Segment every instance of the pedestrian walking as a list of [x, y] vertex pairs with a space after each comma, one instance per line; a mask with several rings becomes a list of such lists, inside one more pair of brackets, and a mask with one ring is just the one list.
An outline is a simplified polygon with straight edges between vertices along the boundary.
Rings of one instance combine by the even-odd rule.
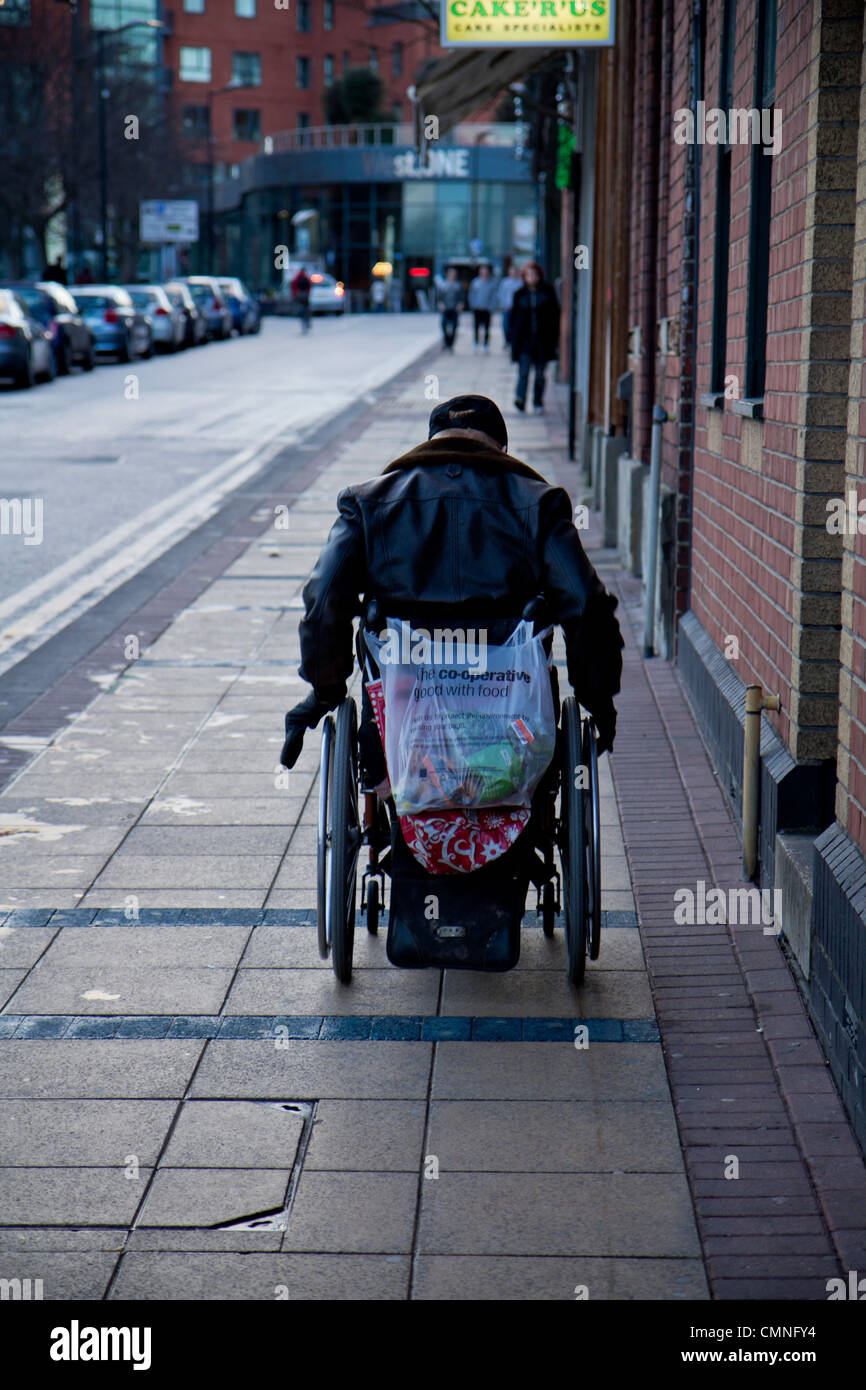
[[370, 292], [370, 296], [373, 306], [375, 312], [385, 312], [388, 293], [387, 287], [381, 278], [374, 278]]
[[293, 300], [298, 307], [298, 314], [301, 320], [303, 332], [308, 332], [310, 327], [310, 303], [311, 281], [302, 265], [291, 283], [291, 289]]
[[557, 357], [560, 309], [553, 286], [545, 280], [541, 267], [535, 262], [530, 262], [522, 268], [523, 285], [514, 296], [511, 320], [511, 347], [512, 359], [519, 367], [515, 403], [516, 408], [521, 411], [525, 410], [530, 372], [534, 369], [533, 403], [536, 414], [543, 411], [546, 363]]
[[502, 313], [502, 322], [504, 338], [504, 345], [507, 350], [510, 346], [510, 332], [512, 311], [514, 298], [522, 283], [519, 270], [512, 264], [507, 274], [498, 285], [497, 294], [497, 305]]
[[437, 306], [441, 313], [441, 323], [445, 350], [453, 351], [457, 328], [459, 312], [465, 307], [463, 287], [459, 282], [456, 267], [449, 267], [446, 273], [445, 283], [440, 286], [437, 296]]
[[474, 351], [478, 351], [481, 345], [479, 339], [483, 335], [483, 352], [489, 352], [489, 342], [491, 313], [497, 306], [497, 287], [492, 278], [490, 267], [482, 264], [478, 273], [470, 283], [468, 299], [469, 307], [474, 317]]

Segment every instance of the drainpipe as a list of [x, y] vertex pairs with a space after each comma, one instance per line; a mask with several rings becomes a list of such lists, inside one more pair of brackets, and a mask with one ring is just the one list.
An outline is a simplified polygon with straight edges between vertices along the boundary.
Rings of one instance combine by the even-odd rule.
[[748, 881], [753, 878], [757, 865], [759, 780], [760, 764], [761, 717], [763, 709], [779, 711], [780, 705], [779, 695], [763, 696], [762, 686], [750, 683], [746, 689], [742, 803], [743, 833], [743, 864], [744, 876]]
[[647, 584], [645, 602], [644, 657], [652, 657], [654, 653], [654, 638], [656, 614], [655, 607], [659, 529], [660, 487], [660, 464], [662, 427], [668, 417], [663, 407], [655, 404], [653, 411], [650, 475], [647, 515], [648, 527]]

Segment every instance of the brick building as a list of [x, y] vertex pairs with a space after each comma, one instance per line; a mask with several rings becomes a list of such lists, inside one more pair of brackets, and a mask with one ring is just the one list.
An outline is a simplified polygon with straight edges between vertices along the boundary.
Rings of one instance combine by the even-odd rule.
[[[324, 90], [350, 68], [369, 68], [377, 73], [385, 87], [384, 109], [399, 119], [410, 119], [410, 105], [406, 93], [417, 67], [439, 51], [435, 23], [419, 4], [385, 7], [366, 0], [286, 0], [281, 8], [271, 0], [171, 0], [163, 12], [169, 28], [164, 39], [163, 61], [170, 74], [170, 97], [189, 136], [205, 140], [212, 129], [216, 161], [221, 165], [236, 165], [256, 151], [265, 135], [325, 125]], [[407, 19], [393, 18], [393, 11], [411, 16]]]
[[863, 4], [853, 0], [637, 0], [619, 7], [616, 48], [594, 62], [597, 121], [584, 141], [580, 204], [593, 207], [591, 268], [576, 288], [586, 307], [590, 353], [580, 406], [584, 457], [604, 513], [606, 534], [636, 573], [647, 573], [649, 469], [653, 407], [663, 407], [656, 620], [650, 639], [657, 653], [675, 657], [724, 786], [741, 809], [745, 686], [756, 683], [780, 698], [780, 710], [763, 715], [758, 881], [782, 889], [784, 936], [820, 1036], [859, 1134], [866, 1139], [866, 567], [855, 505], [865, 493], [866, 417], [863, 370], [866, 311], [866, 101]]

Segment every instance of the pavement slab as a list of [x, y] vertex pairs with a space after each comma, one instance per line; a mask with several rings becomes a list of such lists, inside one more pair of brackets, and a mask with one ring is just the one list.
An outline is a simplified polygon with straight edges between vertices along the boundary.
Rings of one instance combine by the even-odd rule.
[[117, 1251], [88, 1250], [72, 1252], [44, 1251], [21, 1254], [0, 1252], [0, 1280], [31, 1280], [30, 1288], [35, 1290], [35, 1279], [40, 1280], [39, 1297], [47, 1301], [71, 1300], [98, 1301], [104, 1299], [118, 1259]]
[[372, 1049], [368, 1043], [286, 1041], [263, 1041], [211, 1041], [192, 1085], [192, 1096], [282, 1099], [288, 1095], [296, 1099], [340, 1098], [345, 1099], [413, 1099], [426, 1097], [433, 1045], [420, 1042], [385, 1042]]
[[94, 1039], [84, 1044], [47, 1041], [3, 1042], [0, 1093], [7, 1098], [179, 1098], [184, 1094], [205, 1045], [195, 1041], [119, 1041]]
[[701, 1253], [686, 1176], [650, 1173], [448, 1173], [423, 1185], [418, 1246], [420, 1254], [586, 1255], [637, 1257], [699, 1257]]
[[48, 1167], [0, 1168], [0, 1225], [28, 1225], [44, 1222], [47, 1214], [51, 1225], [130, 1225], [152, 1171], [141, 1166], [133, 1178], [127, 1176], [126, 1167], [122, 1159], [113, 1167]]
[[412, 1298], [427, 1301], [573, 1301], [577, 1298], [599, 1301], [657, 1300], [702, 1301], [709, 1297], [703, 1262], [697, 1258], [676, 1259], [571, 1257], [420, 1255], [416, 1261]]
[[406, 1299], [409, 1279], [409, 1260], [407, 1256], [348, 1254], [267, 1255], [263, 1254], [163, 1254], [154, 1252], [125, 1254], [111, 1298], [118, 1300], [271, 1300], [278, 1299], [333, 1302], [357, 1300], [390, 1301]]
[[134, 1153], [141, 1164], [152, 1166], [158, 1157], [177, 1109], [175, 1101], [104, 1099], [98, 1100], [74, 1099], [0, 1100], [0, 1167], [37, 1167], [116, 1168], [125, 1164], [127, 1154]]

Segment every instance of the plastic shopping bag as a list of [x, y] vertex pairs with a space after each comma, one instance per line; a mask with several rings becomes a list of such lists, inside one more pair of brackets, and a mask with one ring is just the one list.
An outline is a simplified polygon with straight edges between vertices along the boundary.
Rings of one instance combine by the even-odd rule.
[[[536, 786], [552, 760], [555, 744], [555, 721], [550, 677], [542, 634], [533, 637], [531, 623], [522, 621], [503, 645], [451, 645], [444, 661], [445, 647], [421, 632], [389, 620], [387, 641], [365, 635], [380, 670], [385, 707], [385, 753], [397, 814], [402, 815], [457, 808], [496, 806], [529, 806]], [[456, 650], [473, 660], [450, 660]]]

